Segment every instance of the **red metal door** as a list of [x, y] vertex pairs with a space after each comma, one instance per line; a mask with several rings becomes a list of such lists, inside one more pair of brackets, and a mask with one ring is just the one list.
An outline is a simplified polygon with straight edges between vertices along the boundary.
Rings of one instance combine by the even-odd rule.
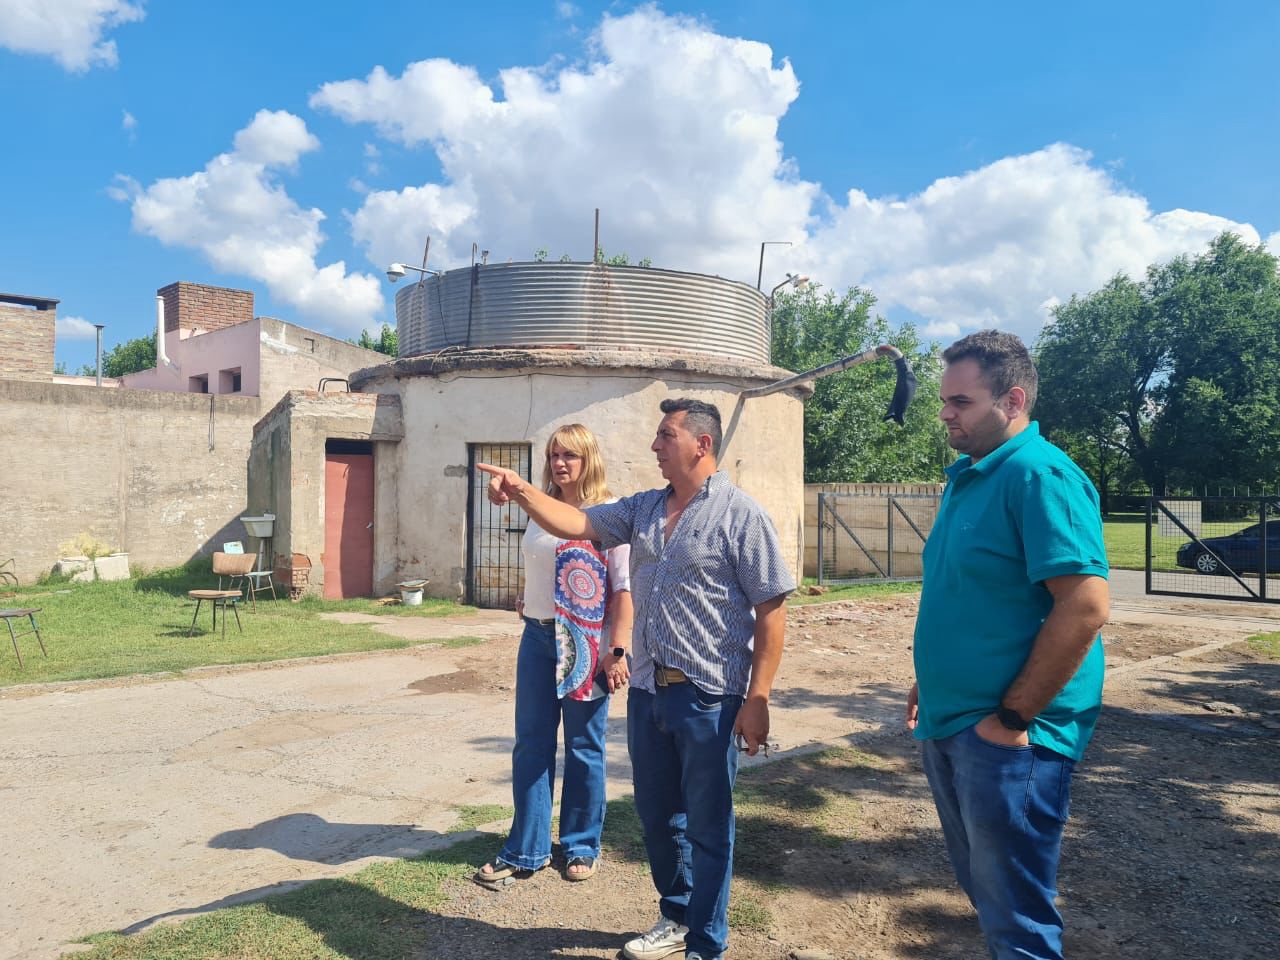
[[373, 502], [374, 476], [372, 455], [355, 453], [327, 453], [325, 465], [325, 539], [323, 596], [327, 599], [372, 596], [373, 539]]

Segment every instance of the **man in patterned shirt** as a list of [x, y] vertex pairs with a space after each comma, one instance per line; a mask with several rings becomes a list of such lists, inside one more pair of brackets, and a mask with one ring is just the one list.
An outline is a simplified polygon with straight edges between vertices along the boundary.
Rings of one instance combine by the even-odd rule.
[[621, 953], [630, 960], [655, 960], [686, 949], [689, 960], [720, 960], [727, 944], [727, 912], [735, 828], [732, 795], [740, 739], [748, 755], [755, 755], [769, 734], [768, 698], [783, 648], [785, 597], [796, 585], [781, 551], [774, 526], [763, 509], [716, 468], [722, 435], [720, 413], [712, 404], [682, 397], [661, 402], [663, 417], [651, 446], [668, 486], [580, 511], [545, 495], [512, 471], [478, 463], [478, 468], [492, 475], [488, 496], [497, 504], [515, 500], [545, 529], [561, 537], [631, 545], [635, 659], [628, 702], [628, 738], [636, 802], [653, 879], [660, 896], [660, 918], [650, 931], [626, 943]]

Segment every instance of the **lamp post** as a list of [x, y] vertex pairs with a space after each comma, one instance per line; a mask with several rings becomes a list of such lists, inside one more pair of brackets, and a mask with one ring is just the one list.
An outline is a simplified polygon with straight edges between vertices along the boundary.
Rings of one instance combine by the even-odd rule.
[[763, 270], [763, 264], [765, 249], [767, 245], [793, 245], [791, 241], [765, 241], [761, 243], [759, 259], [757, 283], [757, 290], [761, 290]]
[[94, 324], [96, 335], [96, 387], [102, 387], [102, 357], [101, 334], [104, 324]]

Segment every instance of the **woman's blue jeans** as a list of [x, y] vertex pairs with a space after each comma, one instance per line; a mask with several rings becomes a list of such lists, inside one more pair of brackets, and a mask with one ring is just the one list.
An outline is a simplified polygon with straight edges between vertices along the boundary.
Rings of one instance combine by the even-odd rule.
[[1062, 833], [1068, 816], [1070, 783], [1075, 761], [1041, 746], [1009, 747], [983, 740], [972, 726], [952, 736], [922, 743], [923, 764], [934, 798], [956, 878], [975, 907], [992, 958], [996, 960], [1061, 960], [1062, 919], [1055, 905], [1057, 871]]
[[605, 813], [605, 737], [610, 697], [591, 701], [561, 700], [556, 695], [556, 643], [554, 627], [527, 618], [519, 648], [516, 670], [515, 744], [512, 755], [512, 778], [515, 813], [511, 831], [497, 859], [519, 869], [534, 870], [545, 866], [551, 857], [551, 823], [559, 725], [563, 719], [565, 752], [559, 829], [561, 848], [566, 862], [577, 857], [598, 858]]
[[718, 960], [726, 948], [728, 932], [727, 911], [732, 870], [735, 823], [732, 794], [739, 760], [731, 732], [744, 698], [731, 695], [712, 695], [687, 682], [658, 688], [654, 695], [633, 686], [628, 698], [628, 734], [637, 812], [641, 821], [652, 878], [660, 897], [660, 912], [664, 917], [690, 928], [685, 940], [688, 951], [700, 953], [707, 960]]

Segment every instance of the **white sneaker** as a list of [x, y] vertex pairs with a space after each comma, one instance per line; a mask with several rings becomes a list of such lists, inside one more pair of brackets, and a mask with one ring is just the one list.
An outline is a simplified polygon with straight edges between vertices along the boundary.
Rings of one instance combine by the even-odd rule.
[[647, 932], [627, 942], [622, 949], [622, 955], [629, 960], [656, 960], [684, 951], [684, 941], [689, 928], [663, 917]]

